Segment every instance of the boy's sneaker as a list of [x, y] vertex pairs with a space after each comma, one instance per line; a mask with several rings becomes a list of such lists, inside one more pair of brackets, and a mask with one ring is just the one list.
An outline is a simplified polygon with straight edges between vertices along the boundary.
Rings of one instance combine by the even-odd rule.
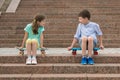
[[35, 65], [37, 64], [37, 59], [36, 58], [32, 58], [32, 64]]
[[82, 57], [81, 63], [82, 65], [86, 65], [87, 63], [87, 58], [86, 57]]
[[31, 64], [31, 58], [27, 58], [26, 60], [26, 64], [29, 65]]
[[93, 65], [94, 63], [94, 59], [93, 61], [92, 57], [89, 57], [87, 58], [88, 64]]

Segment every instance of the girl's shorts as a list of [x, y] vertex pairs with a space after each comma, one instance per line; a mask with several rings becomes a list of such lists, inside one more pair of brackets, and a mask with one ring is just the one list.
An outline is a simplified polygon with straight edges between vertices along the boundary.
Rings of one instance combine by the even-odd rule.
[[39, 48], [39, 43], [37, 39], [27, 39], [26, 42], [26, 44], [34, 42], [35, 43], [37, 43], [37, 47]]

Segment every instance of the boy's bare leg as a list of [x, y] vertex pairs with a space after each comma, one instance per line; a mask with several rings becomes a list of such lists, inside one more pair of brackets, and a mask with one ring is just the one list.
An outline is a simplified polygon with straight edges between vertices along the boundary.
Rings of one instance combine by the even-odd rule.
[[92, 37], [88, 37], [88, 56], [91, 57], [92, 56], [93, 46], [93, 38]]
[[82, 56], [85, 56], [86, 54], [86, 49], [87, 37], [82, 37]]

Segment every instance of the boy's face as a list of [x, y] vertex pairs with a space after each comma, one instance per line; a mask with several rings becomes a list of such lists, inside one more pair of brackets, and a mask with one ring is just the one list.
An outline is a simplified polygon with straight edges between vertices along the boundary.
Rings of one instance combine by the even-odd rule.
[[88, 22], [88, 18], [79, 17], [79, 22], [83, 24], [87, 24]]

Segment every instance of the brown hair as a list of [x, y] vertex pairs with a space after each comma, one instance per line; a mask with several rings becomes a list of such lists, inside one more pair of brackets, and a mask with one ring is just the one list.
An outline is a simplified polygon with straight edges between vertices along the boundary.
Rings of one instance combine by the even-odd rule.
[[85, 9], [81, 11], [78, 16], [84, 18], [88, 18], [89, 21], [91, 16], [91, 15], [89, 11]]
[[39, 26], [37, 23], [39, 21], [40, 22], [44, 20], [45, 18], [45, 16], [43, 15], [37, 14], [34, 18], [33, 22], [32, 23], [32, 29], [34, 34], [38, 34], [38, 30]]

